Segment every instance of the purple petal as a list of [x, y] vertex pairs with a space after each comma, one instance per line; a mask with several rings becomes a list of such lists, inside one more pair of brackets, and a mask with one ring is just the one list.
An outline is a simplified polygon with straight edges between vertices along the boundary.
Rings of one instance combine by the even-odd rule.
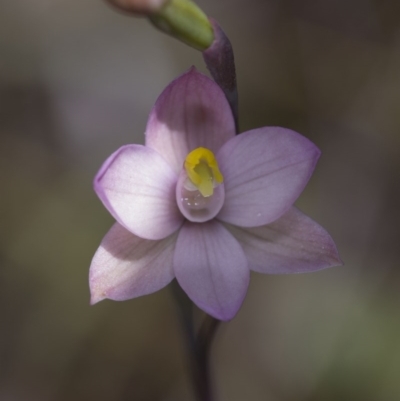
[[264, 225], [276, 220], [290, 208], [301, 193], [311, 176], [320, 155], [318, 148], [306, 138], [291, 130], [277, 127], [265, 127], [243, 133], [233, 138], [221, 148], [217, 156], [221, 172], [224, 176], [225, 190], [225, 202], [217, 218], [225, 222], [244, 227], [252, 227]]
[[339, 256], [334, 242], [326, 230], [296, 208], [294, 207], [276, 221], [266, 226], [251, 228], [242, 228], [226, 225], [229, 230], [241, 244], [248, 260], [250, 269], [260, 273], [277, 274], [309, 272], [343, 264]]
[[108, 158], [96, 176], [94, 182], [95, 191], [105, 206], [117, 221], [127, 229], [140, 237], [153, 240], [165, 238], [179, 228], [183, 221], [183, 217], [180, 213], [176, 203], [175, 192], [177, 176], [164, 159], [154, 150], [141, 145], [128, 145], [121, 148]]
[[205, 147], [216, 153], [224, 143], [235, 135], [235, 125], [231, 110], [224, 94], [217, 84], [193, 68], [172, 82], [162, 93], [158, 99], [150, 115], [146, 130], [146, 145], [154, 149], [164, 157], [178, 174], [182, 168], [184, 160], [189, 152], [198, 147]]
[[120, 301], [129, 299], [155, 292], [167, 285], [174, 277], [172, 266], [174, 248], [177, 234], [172, 235], [162, 240], [156, 241], [142, 239], [134, 235], [116, 222], [106, 235], [94, 256], [90, 268], [89, 279], [91, 295], [91, 303], [94, 304], [106, 298]]
[[233, 318], [239, 309], [247, 291], [250, 276], [246, 258], [239, 244], [231, 234], [217, 221], [212, 221], [200, 224], [192, 223], [186, 221], [182, 227], [179, 233], [174, 256], [174, 271], [177, 279], [182, 288], [196, 305], [207, 313], [221, 320], [229, 320]]

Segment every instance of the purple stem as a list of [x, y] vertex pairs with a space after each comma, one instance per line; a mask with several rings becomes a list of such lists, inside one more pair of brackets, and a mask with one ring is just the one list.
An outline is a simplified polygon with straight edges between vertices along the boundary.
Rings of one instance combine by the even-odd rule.
[[186, 337], [186, 342], [190, 356], [190, 362], [191, 374], [196, 397], [197, 401], [214, 401], [210, 368], [210, 354], [211, 346], [219, 325], [220, 321], [208, 315], [205, 316], [197, 335], [195, 335], [193, 316], [193, 304], [180, 287], [175, 279], [172, 284], [172, 288], [179, 308], [182, 324]]
[[211, 18], [209, 18], [214, 30], [215, 39], [212, 45], [202, 53], [205, 63], [213, 78], [223, 91], [229, 103], [235, 120], [236, 131], [238, 134], [238, 96], [236, 80], [236, 75], [233, 49], [230, 41], [218, 23], [218, 22]]
[[197, 336], [196, 338], [195, 357], [193, 361], [193, 367], [195, 383], [198, 399], [200, 401], [214, 401], [213, 392], [213, 387], [211, 377], [212, 377], [210, 369], [210, 354], [212, 343], [220, 323], [220, 321], [208, 315], [206, 315], [203, 321]]

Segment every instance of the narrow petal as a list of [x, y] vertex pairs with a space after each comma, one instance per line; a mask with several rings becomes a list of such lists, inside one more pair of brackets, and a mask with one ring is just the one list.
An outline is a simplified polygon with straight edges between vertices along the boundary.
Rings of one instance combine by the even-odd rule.
[[176, 233], [162, 240], [155, 241], [138, 238], [116, 222], [106, 235], [94, 256], [90, 268], [89, 279], [91, 295], [91, 303], [94, 304], [106, 298], [121, 301], [145, 295], [159, 290], [168, 284], [174, 277], [172, 265], [173, 259], [173, 252], [177, 235]]
[[239, 309], [247, 291], [250, 276], [246, 258], [239, 244], [231, 234], [216, 220], [201, 224], [191, 223], [187, 221], [182, 227], [179, 233], [174, 256], [174, 271], [177, 279], [182, 288], [196, 305], [207, 313], [221, 320], [229, 320], [233, 318]]
[[343, 264], [339, 256], [334, 242], [326, 230], [296, 208], [294, 207], [276, 221], [266, 226], [251, 228], [242, 228], [226, 225], [229, 230], [241, 244], [249, 263], [249, 268], [257, 272], [271, 274], [301, 273], [314, 271]]
[[319, 149], [306, 138], [291, 130], [277, 127], [266, 127], [246, 132], [233, 138], [221, 148], [217, 156], [221, 172], [224, 176], [225, 190], [225, 202], [217, 218], [225, 222], [244, 227], [253, 227], [265, 225], [276, 220], [290, 208], [303, 190], [312, 174], [320, 154]]
[[154, 149], [164, 157], [178, 174], [181, 170], [185, 158], [189, 152], [198, 147], [205, 147], [216, 153], [224, 143], [235, 135], [235, 125], [231, 110], [223, 92], [211, 79], [200, 73], [194, 67], [172, 82], [162, 93], [158, 99], [150, 115], [146, 130], [146, 145]]
[[155, 150], [139, 145], [128, 145], [121, 148], [108, 158], [96, 176], [94, 182], [95, 191], [105, 206], [117, 221], [131, 232], [143, 238], [154, 240], [165, 238], [179, 228], [183, 221], [183, 217], [180, 213], [176, 203], [175, 191], [177, 176], [164, 159]]

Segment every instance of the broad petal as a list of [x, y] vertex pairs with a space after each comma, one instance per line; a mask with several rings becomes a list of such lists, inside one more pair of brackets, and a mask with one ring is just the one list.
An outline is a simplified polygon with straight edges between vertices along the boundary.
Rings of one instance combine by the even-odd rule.
[[189, 152], [198, 147], [205, 147], [216, 153], [224, 143], [235, 135], [235, 126], [231, 110], [223, 92], [213, 80], [198, 72], [194, 67], [172, 82], [162, 93], [158, 99], [150, 115], [146, 130], [146, 145], [154, 149], [164, 157], [177, 173], [181, 171], [184, 160]]
[[198, 224], [186, 221], [182, 227], [179, 233], [174, 256], [174, 271], [177, 279], [182, 288], [196, 305], [207, 313], [221, 320], [230, 320], [235, 316], [241, 305], [247, 291], [250, 275], [246, 258], [239, 244], [235, 239], [221, 224], [216, 221]]
[[266, 226], [251, 228], [241, 228], [227, 225], [228, 229], [240, 243], [248, 260], [250, 269], [260, 273], [275, 274], [297, 273], [310, 272], [343, 264], [338, 254], [335, 243], [325, 229], [294, 207], [276, 221]]
[[275, 221], [290, 208], [303, 190], [311, 176], [321, 152], [311, 141], [291, 130], [277, 127], [265, 127], [243, 133], [233, 138], [221, 148], [217, 156], [220, 169], [224, 177], [225, 189], [225, 202], [217, 218], [225, 222], [244, 227], [252, 227], [261, 226]]
[[183, 217], [180, 213], [176, 203], [175, 191], [177, 176], [164, 159], [154, 150], [141, 145], [128, 145], [121, 148], [108, 158], [96, 176], [94, 182], [95, 191], [105, 206], [117, 221], [131, 232], [143, 238], [154, 240], [165, 238], [179, 228], [183, 221]]
[[94, 256], [90, 268], [89, 279], [92, 305], [106, 298], [119, 301], [130, 299], [151, 293], [159, 290], [168, 284], [174, 277], [172, 265], [174, 248], [177, 234], [172, 235], [162, 240], [156, 241], [148, 240], [137, 237], [116, 222], [106, 235]]

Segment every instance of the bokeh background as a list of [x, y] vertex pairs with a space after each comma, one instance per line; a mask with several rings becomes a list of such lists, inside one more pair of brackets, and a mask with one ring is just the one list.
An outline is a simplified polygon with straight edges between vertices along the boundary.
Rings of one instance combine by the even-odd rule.
[[[124, 143], [142, 142], [148, 113], [162, 88], [193, 64], [204, 71], [201, 54], [155, 30], [147, 21], [121, 15], [100, 0], [17, 0], [0, 2], [0, 401], [126, 401], [192, 401], [184, 342], [170, 289], [123, 303], [104, 301], [90, 308], [87, 278], [90, 260], [112, 221], [92, 190], [92, 178], [106, 157]], [[247, 298], [236, 319], [221, 326], [213, 348], [212, 365], [219, 401], [396, 401], [400, 399], [400, 276], [399, 271], [400, 133], [400, 2], [396, 0], [197, 0], [202, 9], [219, 21], [232, 41], [236, 56], [242, 130], [268, 125], [281, 125], [303, 133], [320, 147], [323, 153], [314, 176], [296, 205], [331, 232], [346, 266], [311, 274], [288, 276], [253, 275]]]

